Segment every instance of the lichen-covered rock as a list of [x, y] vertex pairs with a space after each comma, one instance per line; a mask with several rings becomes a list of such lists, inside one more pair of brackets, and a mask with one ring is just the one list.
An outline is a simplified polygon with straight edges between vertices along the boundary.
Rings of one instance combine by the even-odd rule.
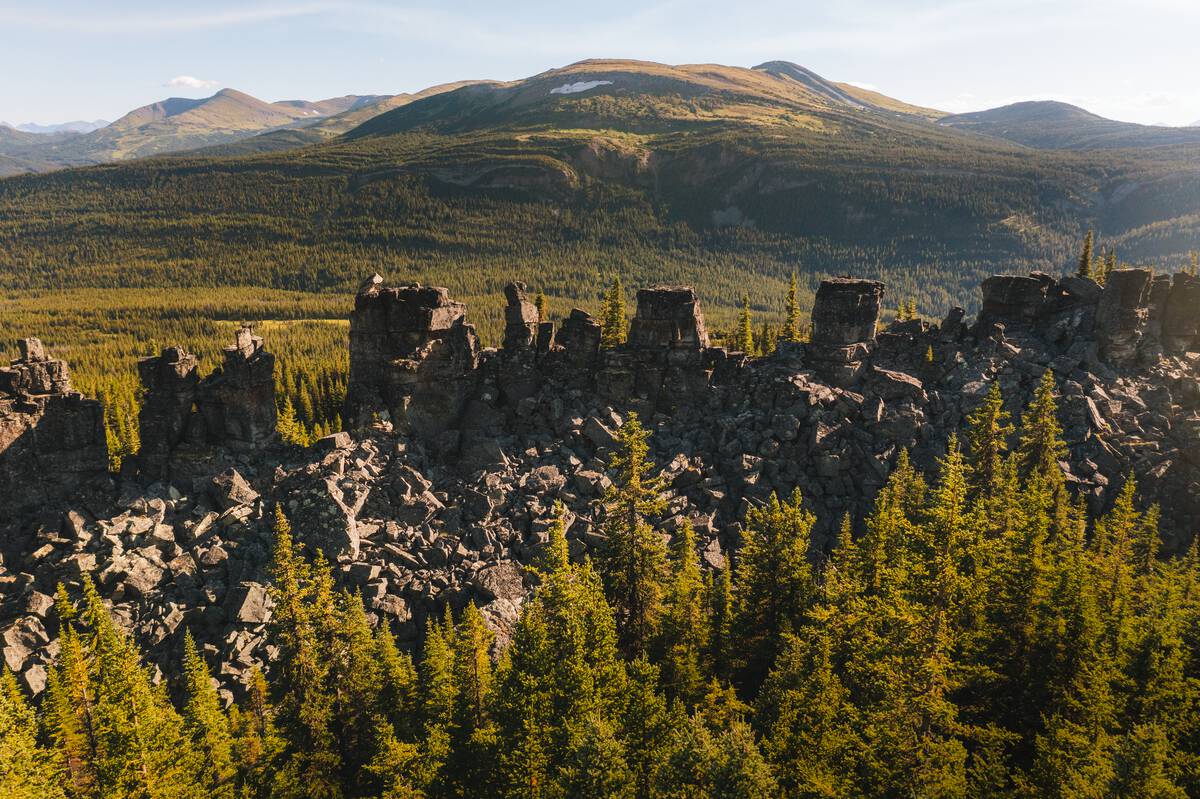
[[1162, 323], [1162, 339], [1166, 351], [1172, 353], [1180, 353], [1200, 350], [1200, 276], [1183, 273], [1176, 273], [1173, 279], [1170, 292], [1165, 305]]
[[465, 323], [465, 305], [450, 299], [446, 288], [411, 285], [388, 289], [372, 277], [357, 294], [350, 324], [350, 372], [344, 419], [351, 427], [368, 425], [375, 414], [385, 415], [401, 430], [431, 437], [456, 425], [461, 416], [473, 386], [478, 356], [478, 341], [473, 327]]
[[505, 325], [503, 349], [513, 351], [531, 350], [537, 347], [540, 323], [540, 315], [535, 305], [528, 300], [526, 283], [514, 282], [506, 285], [504, 291], [507, 302], [505, 310]]
[[0, 539], [5, 519], [16, 519], [32, 509], [54, 505], [105, 478], [109, 464], [102, 404], [72, 390], [67, 362], [48, 357], [40, 339], [23, 339], [18, 342], [20, 355], [6, 367], [0, 368]]

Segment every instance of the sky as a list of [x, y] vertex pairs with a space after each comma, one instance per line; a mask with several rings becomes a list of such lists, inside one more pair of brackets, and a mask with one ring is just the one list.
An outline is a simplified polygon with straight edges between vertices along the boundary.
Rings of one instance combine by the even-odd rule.
[[267, 100], [316, 99], [351, 94], [394, 94], [461, 79], [517, 79], [587, 58], [634, 58], [670, 63], [717, 63], [749, 67], [772, 59], [797, 62], [833, 80], [855, 83], [911, 103], [959, 113], [1033, 99], [1063, 100], [1118, 120], [1179, 125], [1200, 122], [1200, 0], [825, 0], [782, 0], [542, 2], [361, 0], [0, 0], [0, 119], [15, 124], [116, 118], [136, 107], [170, 96], [203, 97], [228, 86]]

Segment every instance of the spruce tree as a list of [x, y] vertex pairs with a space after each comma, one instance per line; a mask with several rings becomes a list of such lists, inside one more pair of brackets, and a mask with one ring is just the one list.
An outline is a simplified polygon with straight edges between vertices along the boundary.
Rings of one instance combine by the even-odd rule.
[[603, 348], [610, 349], [626, 343], [628, 330], [626, 318], [626, 310], [624, 289], [619, 275], [614, 278], [609, 291], [604, 301], [601, 314], [601, 344]]
[[971, 483], [976, 491], [989, 496], [994, 494], [1000, 485], [998, 481], [1004, 457], [1008, 449], [1008, 440], [1014, 429], [1010, 422], [1010, 415], [1004, 409], [1004, 402], [998, 381], [993, 381], [985, 398], [967, 417], [968, 427], [967, 438], [970, 451]]
[[535, 296], [534, 305], [538, 313], [538, 317], [539, 321], [547, 321], [547, 303], [546, 298], [543, 292], [539, 290]]
[[277, 697], [277, 719], [288, 748], [282, 755], [284, 763], [275, 775], [273, 793], [285, 797], [313, 797], [317, 799], [338, 799], [342, 794], [340, 782], [341, 763], [333, 730], [335, 699], [331, 683], [334, 662], [330, 644], [335, 632], [330, 613], [332, 599], [327, 568], [321, 575], [322, 562], [311, 568], [292, 541], [290, 525], [281, 508], [277, 505], [274, 523], [275, 544], [272, 564], [273, 630], [281, 655], [275, 689]]
[[1021, 460], [1023, 473], [1027, 476], [1036, 475], [1052, 484], [1061, 483], [1063, 477], [1059, 462], [1067, 456], [1067, 447], [1062, 438], [1062, 428], [1057, 416], [1057, 402], [1055, 396], [1055, 384], [1053, 371], [1047, 368], [1040, 380], [1030, 403], [1022, 417], [1018, 453]]
[[183, 711], [185, 726], [208, 772], [206, 789], [211, 797], [233, 797], [234, 766], [229, 722], [221, 708], [220, 700], [214, 687], [207, 667], [200, 655], [190, 632], [185, 632], [183, 667], [186, 701]]
[[755, 355], [755, 349], [749, 295], [743, 295], [741, 310], [739, 314], [735, 340], [735, 349], [748, 355]]
[[666, 592], [660, 635], [656, 647], [661, 665], [663, 684], [669, 696], [680, 699], [689, 706], [701, 697], [704, 686], [703, 654], [709, 637], [703, 596], [704, 586], [695, 545], [695, 533], [690, 522], [685, 521], [678, 529], [671, 543], [672, 576]]
[[1093, 257], [1094, 235], [1093, 230], [1088, 230], [1083, 244], [1083, 248], [1080, 256], [1076, 273], [1078, 277], [1085, 278], [1090, 278], [1093, 274]]
[[739, 635], [743, 677], [747, 686], [756, 687], [766, 675], [781, 646], [783, 634], [798, 629], [813, 597], [814, 589], [808, 554], [811, 531], [816, 518], [804, 509], [798, 488], [789, 500], [780, 501], [773, 493], [766, 506], [759, 508], [752, 507], [747, 511], [741, 545], [737, 553], [734, 589], [736, 610], [735, 627]]
[[783, 334], [783, 340], [791, 342], [797, 342], [801, 340], [801, 325], [796, 272], [791, 273], [787, 299], [785, 324]]
[[666, 574], [666, 548], [661, 537], [647, 520], [660, 514], [666, 506], [661, 494], [661, 480], [651, 474], [653, 466], [648, 457], [650, 432], [642, 426], [636, 413], [632, 413], [618, 431], [616, 449], [610, 457], [609, 468], [616, 473], [616, 479], [606, 498], [605, 532], [608, 538], [603, 564], [605, 582], [617, 621], [621, 650], [630, 655], [644, 654], [657, 629]]
[[53, 764], [52, 755], [38, 744], [36, 719], [33, 711], [26, 702], [13, 675], [4, 665], [0, 665], [0, 795], [8, 799], [65, 799], [65, 795]]

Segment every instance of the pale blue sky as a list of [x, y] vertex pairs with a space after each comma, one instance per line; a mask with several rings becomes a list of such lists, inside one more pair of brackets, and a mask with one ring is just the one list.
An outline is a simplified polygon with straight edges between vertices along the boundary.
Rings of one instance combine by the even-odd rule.
[[906, 101], [954, 111], [977, 110], [1023, 99], [1061, 99], [1117, 119], [1149, 123], [1185, 124], [1200, 120], [1200, 0], [890, 0], [662, 2], [384, 2], [380, 0], [191, 0], [0, 0], [0, 119], [16, 124], [116, 117], [137, 106], [168, 96], [206, 96], [219, 87], [233, 87], [267, 100], [415, 91], [436, 83], [469, 78], [515, 79], [589, 57], [629, 57], [673, 63], [715, 62], [746, 67], [775, 58], [798, 62], [832, 79], [860, 83]]

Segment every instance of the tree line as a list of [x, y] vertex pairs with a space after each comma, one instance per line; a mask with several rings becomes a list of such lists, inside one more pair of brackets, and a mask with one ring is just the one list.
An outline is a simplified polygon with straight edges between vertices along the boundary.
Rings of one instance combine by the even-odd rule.
[[664, 504], [645, 429], [632, 413], [619, 432], [603, 526], [609, 544], [595, 561], [568, 555], [566, 511], [559, 505], [511, 641], [500, 653], [484, 616], [474, 605], [429, 621], [418, 653], [401, 652], [387, 623], [372, 623], [357, 595], [338, 590], [322, 554], [307, 558], [279, 509], [275, 510], [271, 637], [279, 652], [268, 679], [255, 670], [240, 704], [222, 710], [201, 649], [185, 639], [182, 704], [177, 709], [139, 661], [137, 648], [112, 621], [87, 578], [78, 599], [58, 592], [59, 653], [45, 697], [35, 714], [8, 673], [0, 691], [0, 787], [10, 797], [899, 797], [1183, 797], [1200, 795], [1200, 556], [1195, 544], [1183, 557], [1160, 558], [1156, 508], [1139, 509], [1133, 479], [1126, 479], [1110, 511], [1092, 519], [1066, 484], [1053, 378], [1049, 371], [1015, 426], [995, 385], [929, 476], [918, 472], [903, 453], [865, 520], [845, 519], [835, 548], [825, 557], [811, 551], [813, 517], [798, 492], [749, 509], [726, 568], [703, 570], [693, 529], [684, 523], [667, 538], [656, 525]]

